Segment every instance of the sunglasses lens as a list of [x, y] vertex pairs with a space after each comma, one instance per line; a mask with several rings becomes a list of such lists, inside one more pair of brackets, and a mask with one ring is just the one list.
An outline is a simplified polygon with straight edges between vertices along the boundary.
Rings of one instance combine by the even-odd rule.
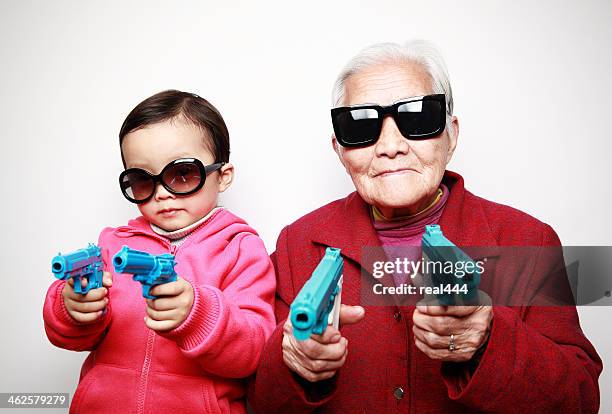
[[368, 108], [354, 108], [333, 112], [333, 121], [336, 137], [342, 146], [361, 146], [368, 145], [376, 141], [381, 131], [382, 123], [382, 119], [376, 109]]
[[200, 169], [196, 163], [192, 162], [180, 162], [169, 166], [165, 169], [161, 178], [166, 185], [174, 192], [177, 194], [183, 194], [191, 192], [198, 188], [204, 179], [202, 176]]
[[122, 175], [121, 184], [121, 189], [128, 199], [139, 201], [145, 200], [150, 197], [154, 190], [154, 182], [151, 176], [143, 171], [130, 171]]
[[398, 106], [396, 120], [398, 128], [404, 137], [408, 137], [412, 139], [427, 138], [437, 135], [443, 131], [445, 123], [443, 103], [437, 100], [420, 100], [402, 104]]

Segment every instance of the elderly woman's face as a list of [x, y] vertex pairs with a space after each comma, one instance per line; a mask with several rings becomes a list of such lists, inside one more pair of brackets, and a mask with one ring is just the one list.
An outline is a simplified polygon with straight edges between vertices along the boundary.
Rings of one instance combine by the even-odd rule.
[[[357, 191], [366, 202], [379, 208], [387, 218], [417, 213], [427, 206], [435, 196], [447, 164], [450, 160], [455, 147], [458, 128], [457, 118], [453, 117], [452, 126], [456, 132], [450, 135], [447, 130], [437, 137], [420, 141], [407, 139], [402, 136], [391, 115], [384, 118], [382, 130], [378, 141], [370, 146], [358, 148], [345, 148], [340, 146], [333, 137], [334, 147], [342, 163], [352, 179]], [[349, 77], [345, 84], [345, 98], [342, 104], [346, 106], [369, 103], [383, 105], [389, 105], [406, 98], [432, 94], [430, 77], [420, 65], [405, 63], [400, 65], [388, 64], [374, 66], [363, 70]]]

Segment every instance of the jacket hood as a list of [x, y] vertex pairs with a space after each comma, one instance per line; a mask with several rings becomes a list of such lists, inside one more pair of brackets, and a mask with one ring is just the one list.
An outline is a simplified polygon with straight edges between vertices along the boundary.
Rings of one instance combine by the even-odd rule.
[[[229, 241], [239, 233], [249, 233], [255, 235], [259, 234], [243, 220], [224, 208], [219, 208], [205, 221], [188, 235], [188, 239], [185, 243], [199, 242], [212, 236], [220, 237]], [[148, 220], [141, 216], [129, 221], [127, 225], [116, 228], [114, 232], [117, 237], [130, 237], [136, 234], [147, 235], [159, 239], [166, 239], [153, 231]]]

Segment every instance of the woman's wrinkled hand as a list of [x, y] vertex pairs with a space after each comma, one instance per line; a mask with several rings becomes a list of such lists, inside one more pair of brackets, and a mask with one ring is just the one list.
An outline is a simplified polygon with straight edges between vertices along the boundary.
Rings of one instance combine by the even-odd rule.
[[[332, 326], [328, 326], [322, 335], [313, 335], [305, 341], [298, 341], [293, 335], [293, 328], [289, 317], [283, 326], [283, 339], [282, 343], [283, 359], [289, 369], [310, 382], [315, 382], [331, 378], [345, 363], [348, 353], [348, 340], [341, 335], [340, 331]], [[339, 320], [341, 325], [357, 323], [365, 317], [365, 310], [359, 306], [353, 306], [341, 305]]]
[[489, 337], [493, 316], [493, 309], [491, 305], [471, 306], [455, 306], [417, 305], [413, 315], [413, 332], [416, 346], [431, 359], [454, 362], [465, 362], [471, 359], [478, 350], [485, 345]]

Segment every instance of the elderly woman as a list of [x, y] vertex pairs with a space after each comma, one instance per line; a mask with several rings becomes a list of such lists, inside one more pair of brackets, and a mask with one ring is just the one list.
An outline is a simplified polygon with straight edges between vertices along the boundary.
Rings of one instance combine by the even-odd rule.
[[[522, 212], [478, 197], [466, 190], [461, 175], [445, 170], [457, 146], [459, 123], [453, 112], [452, 92], [444, 62], [434, 49], [425, 42], [413, 42], [406, 45], [380, 44], [367, 48], [351, 60], [339, 76], [334, 87], [332, 116], [333, 126], [332, 147], [355, 185], [356, 192], [315, 210], [282, 230], [273, 257], [278, 279], [276, 314], [279, 325], [267, 344], [250, 391], [251, 404], [257, 413], [350, 413], [597, 412], [599, 404], [598, 377], [603, 367], [597, 353], [581, 331], [575, 307], [444, 306], [361, 306], [361, 266], [365, 266], [362, 249], [366, 246], [419, 245], [426, 225], [439, 224], [447, 238], [459, 246], [559, 246], [559, 239], [551, 227]], [[340, 315], [340, 331], [330, 325], [322, 335], [313, 335], [307, 341], [296, 341], [288, 317], [290, 305], [328, 247], [339, 247], [344, 260], [343, 304]]]

